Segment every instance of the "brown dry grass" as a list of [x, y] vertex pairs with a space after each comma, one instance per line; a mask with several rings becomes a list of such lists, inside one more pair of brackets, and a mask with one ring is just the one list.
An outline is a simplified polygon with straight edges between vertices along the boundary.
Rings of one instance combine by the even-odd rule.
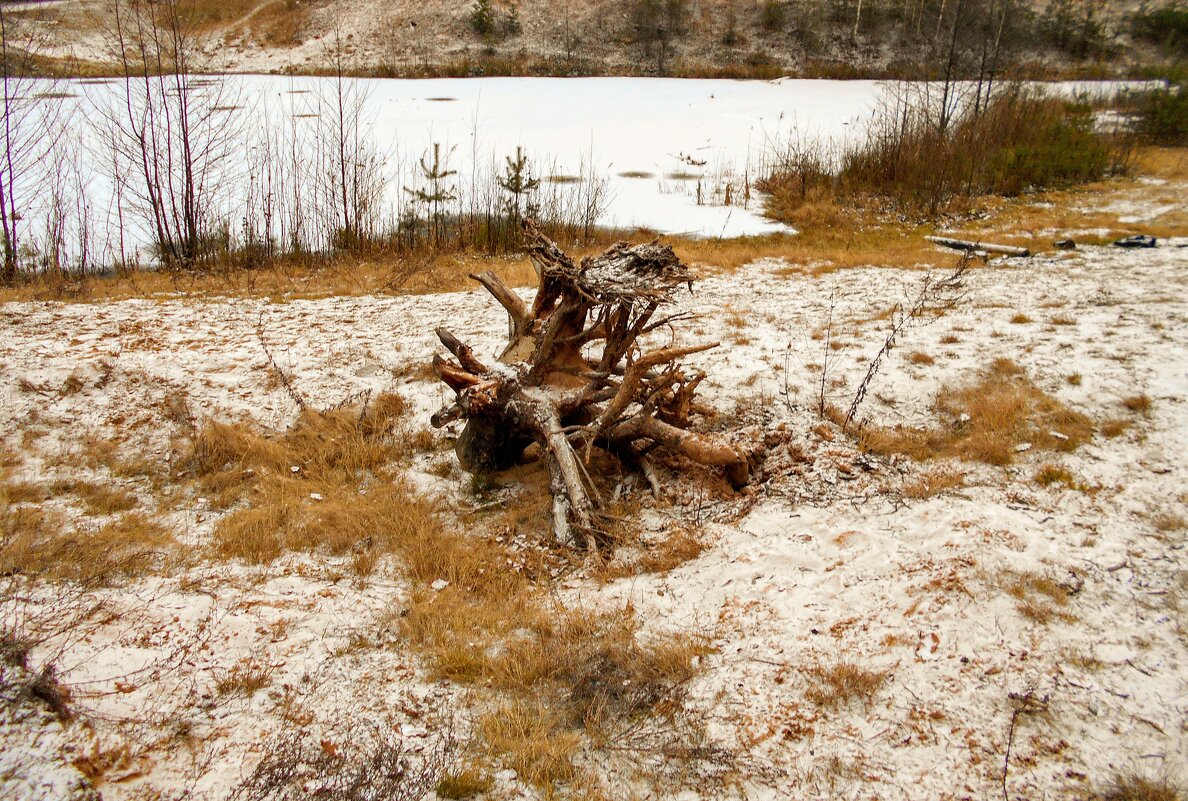
[[1046, 624], [1055, 619], [1070, 621], [1074, 619], [1065, 609], [1071, 597], [1069, 590], [1059, 583], [1048, 577], [1035, 573], [1022, 573], [1007, 571], [999, 579], [1005, 591], [1017, 601], [1016, 608], [1023, 617], [1040, 624]]
[[273, 667], [253, 657], [244, 657], [230, 668], [216, 676], [214, 689], [219, 696], [230, 697], [250, 697], [260, 690], [272, 684]]
[[243, 501], [248, 502], [220, 519], [213, 532], [211, 550], [216, 557], [265, 564], [290, 551], [350, 554], [355, 573], [368, 575], [383, 554], [400, 553], [407, 568], [418, 578], [437, 569], [436, 560], [424, 551], [424, 541], [439, 525], [430, 501], [416, 494], [400, 480], [395, 465], [410, 454], [417, 440], [399, 424], [405, 403], [399, 395], [379, 395], [363, 409], [341, 409], [325, 412], [303, 411], [288, 432], [270, 436], [247, 425], [209, 421], [200, 428], [181, 464], [215, 508], [227, 509]]
[[574, 760], [581, 742], [579, 734], [567, 728], [551, 707], [529, 700], [511, 702], [481, 717], [478, 723], [479, 733], [491, 756], [502, 759], [523, 781], [542, 789], [552, 788], [555, 784], [573, 779], [577, 771]]
[[1121, 419], [1111, 419], [1102, 423], [1101, 430], [1103, 436], [1113, 439], [1123, 435], [1132, 426], [1132, 421]]
[[179, 4], [179, 14], [184, 22], [196, 29], [203, 30], [220, 27], [239, 20], [259, 5], [259, 0], [183, 0]]
[[1064, 468], [1053, 464], [1045, 464], [1035, 474], [1034, 479], [1037, 484], [1047, 487], [1058, 483], [1067, 486], [1073, 486], [1076, 482], [1071, 472]]
[[[244, 23], [231, 26], [226, 33], [230, 36], [250, 37], [268, 47], [289, 47], [300, 45], [304, 40], [312, 9], [312, 3], [294, 3], [289, 0], [272, 0], [261, 7]], [[222, 5], [212, 0], [204, 0], [209, 3]]]
[[598, 566], [592, 575], [595, 579], [601, 581], [611, 581], [626, 577], [657, 573], [665, 574], [684, 564], [697, 558], [706, 550], [707, 545], [699, 532], [683, 527], [673, 527], [659, 540], [639, 543], [639, 553], [626, 555], [617, 554], [615, 559]]
[[135, 578], [162, 569], [178, 547], [173, 534], [154, 519], [139, 513], [127, 513], [101, 526], [69, 525], [62, 515], [32, 505], [11, 503], [0, 487], [0, 575], [19, 575], [56, 581], [67, 581], [91, 585], [109, 585], [128, 578]]
[[1153, 404], [1152, 399], [1144, 393], [1126, 397], [1122, 402], [1123, 407], [1132, 413], [1145, 415], [1149, 414]]
[[1152, 519], [1152, 523], [1156, 530], [1162, 533], [1166, 533], [1182, 531], [1188, 528], [1188, 523], [1183, 516], [1172, 512], [1162, 512], [1155, 515]]
[[369, 259], [341, 256], [326, 264], [302, 258], [279, 261], [273, 265], [249, 270], [233, 268], [217, 269], [191, 273], [147, 270], [92, 277], [69, 283], [51, 274], [0, 290], [0, 302], [54, 300], [69, 302], [92, 302], [122, 300], [132, 298], [167, 299], [180, 297], [212, 300], [232, 297], [265, 298], [278, 302], [296, 299], [364, 295], [413, 295], [467, 289], [476, 286], [467, 275], [493, 269], [511, 286], [535, 285], [535, 272], [526, 258], [488, 257], [472, 253], [415, 254], [416, 270], [410, 280], [403, 280], [408, 268], [407, 260], [399, 257]]
[[882, 687], [888, 675], [886, 671], [870, 670], [852, 662], [841, 661], [831, 664], [820, 664], [812, 667], [806, 671], [811, 683], [806, 692], [807, 699], [821, 707], [838, 708], [857, 701], [863, 706], [869, 706], [875, 696]]
[[1183, 801], [1185, 797], [1184, 790], [1166, 777], [1152, 778], [1133, 771], [1116, 775], [1096, 797], [1096, 801]]
[[490, 773], [479, 766], [464, 763], [447, 770], [438, 782], [435, 789], [438, 799], [470, 799], [488, 792], [492, 788], [494, 781]]
[[73, 480], [59, 480], [49, 485], [48, 492], [55, 496], [71, 494], [77, 497], [89, 515], [103, 516], [131, 510], [139, 504], [135, 495], [124, 487], [103, 485], [92, 482]]
[[947, 470], [932, 470], [904, 483], [901, 490], [903, 497], [914, 500], [920, 500], [933, 497], [947, 490], [964, 485], [965, 475], [959, 471]]
[[579, 743], [601, 744], [609, 739], [608, 731], [653, 716], [678, 715], [684, 687], [709, 649], [703, 638], [687, 635], [644, 637], [632, 609], [602, 610], [567, 608], [550, 599], [546, 571], [515, 569], [508, 546], [496, 539], [445, 525], [431, 501], [418, 495], [399, 478], [398, 464], [410, 451], [410, 437], [401, 423], [403, 404], [397, 396], [382, 396], [363, 411], [303, 412], [289, 431], [270, 435], [243, 424], [208, 422], [198, 430], [182, 464], [197, 489], [222, 506], [239, 505], [215, 526], [210, 555], [264, 563], [292, 550], [349, 555], [357, 573], [372, 571], [381, 556], [389, 555], [411, 587], [403, 609], [393, 611], [391, 620], [434, 677], [503, 692], [508, 706], [481, 719], [478, 733], [486, 749], [541, 788], [575, 780], [572, 756]]
[[942, 388], [933, 405], [939, 424], [931, 428], [865, 426], [858, 431], [859, 442], [865, 450], [881, 454], [901, 453], [916, 459], [954, 458], [1005, 466], [1012, 461], [1020, 444], [1028, 443], [1036, 450], [1070, 451], [1091, 438], [1093, 429], [1089, 418], [1072, 410], [1034, 385], [1019, 366], [1006, 359], [997, 359], [965, 385]]

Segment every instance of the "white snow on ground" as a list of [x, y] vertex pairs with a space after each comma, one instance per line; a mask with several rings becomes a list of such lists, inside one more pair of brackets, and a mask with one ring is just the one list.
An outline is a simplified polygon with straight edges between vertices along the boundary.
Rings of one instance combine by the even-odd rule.
[[[644, 509], [649, 527], [694, 521], [706, 526], [713, 544], [702, 556], [666, 575], [640, 576], [601, 587], [575, 576], [564, 581], [571, 598], [633, 604], [650, 626], [702, 628], [718, 646], [695, 685], [693, 705], [710, 718], [713, 735], [770, 769], [744, 786], [750, 798], [980, 799], [1001, 797], [1013, 695], [1031, 692], [1043, 711], [1018, 718], [1006, 772], [1008, 798], [1081, 798], [1116, 769], [1181, 776], [1188, 759], [1188, 589], [1183, 530], [1159, 531], [1157, 514], [1188, 516], [1188, 310], [1185, 241], [1142, 252], [1102, 248], [993, 264], [971, 274], [968, 301], [933, 322], [909, 330], [875, 383], [863, 413], [880, 422], [926, 422], [935, 392], [1001, 356], [1020, 363], [1042, 388], [1098, 421], [1126, 415], [1120, 399], [1146, 391], [1154, 407], [1119, 439], [1100, 436], [1072, 454], [1025, 453], [1009, 469], [956, 463], [967, 485], [919, 502], [904, 498], [899, 488], [935, 466], [864, 457], [842, 436], [823, 439], [812, 431], [823, 342], [811, 338], [833, 311], [834, 337], [845, 342], [832, 369], [831, 400], [846, 402], [884, 336], [886, 322], [866, 321], [917, 290], [922, 272], [867, 267], [809, 278], [773, 259], [699, 282], [684, 304], [702, 315], [681, 340], [722, 340], [723, 346], [693, 360], [709, 373], [701, 398], [723, 412], [729, 427], [754, 426], [770, 441], [765, 471], [743, 496], [714, 498], [673, 476], [665, 500]], [[391, 632], [377, 631], [380, 612], [399, 604], [403, 590], [381, 578], [356, 586], [334, 562], [294, 556], [264, 570], [214, 565], [104, 593], [112, 611], [61, 663], [88, 723], [69, 730], [94, 754], [121, 754], [101, 790], [110, 801], [154, 789], [216, 800], [249, 771], [275, 732], [305, 726], [331, 741], [346, 720], [373, 719], [415, 737], [426, 719], [464, 706], [459, 690], [426, 684]], [[418, 427], [445, 398], [440, 387], [407, 373], [434, 352], [433, 327], [446, 325], [485, 354], [497, 350], [506, 322], [484, 294], [473, 292], [418, 297], [361, 297], [290, 301], [181, 299], [87, 304], [13, 303], [0, 308], [0, 431], [33, 432], [41, 454], [61, 453], [88, 433], [125, 433], [147, 455], [164, 459], [176, 429], [162, 422], [160, 403], [183, 391], [196, 415], [248, 416], [281, 427], [296, 414], [286, 392], [270, 384], [257, 329], [313, 405], [329, 405], [361, 390], [396, 390], [412, 400]], [[873, 702], [824, 709], [805, 698], [811, 667], [840, 660], [889, 672]], [[1004, 586], [1006, 572], [1038, 573], [1072, 589], [1067, 618], [1039, 624], [1022, 616]], [[249, 655], [275, 670], [272, 685], [249, 699], [219, 699], [210, 692], [214, 677]], [[172, 520], [185, 541], [199, 549], [218, 515], [199, 503]], [[1093, 492], [1039, 487], [1031, 476], [1048, 461], [1064, 466]], [[453, 494], [463, 479], [419, 474], [420, 485]], [[121, 752], [168, 730], [168, 746]], [[390, 646], [353, 649], [352, 630]], [[32, 461], [17, 478], [42, 479], [50, 468]], [[73, 374], [84, 387], [60, 398], [57, 391]], [[932, 366], [908, 363], [913, 349], [935, 357]], [[0, 727], [9, 744], [26, 730]], [[1020, 311], [1036, 322], [1011, 324]], [[296, 706], [310, 715], [281, 717]], [[1048, 324], [1058, 314], [1074, 324]]]

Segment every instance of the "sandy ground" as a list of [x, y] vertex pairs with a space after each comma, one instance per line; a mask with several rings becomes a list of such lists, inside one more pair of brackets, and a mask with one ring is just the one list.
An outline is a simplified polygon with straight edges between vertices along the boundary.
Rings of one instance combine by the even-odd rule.
[[[306, 0], [302, 11], [278, 11], [279, 0], [262, 0], [247, 7], [241, 17], [208, 30], [203, 52], [209, 71], [254, 72], [326, 71], [332, 62], [331, 50], [341, 46], [355, 68], [407, 73], [430, 68], [467, 66], [481, 75], [483, 59], [528, 60], [549, 64], [555, 74], [663, 74], [678, 62], [686, 68], [715, 70], [758, 62], [795, 73], [813, 62], [831, 64], [843, 72], [853, 68], [873, 70], [903, 59], [900, 43], [865, 27], [856, 45], [850, 37], [852, 22], [835, 19], [810, 0], [790, 0], [782, 30], [767, 30], [761, 23], [762, 3], [751, 0], [703, 0], [688, 5], [682, 28], [661, 51], [638, 44], [630, 4], [614, 0], [523, 0], [492, 3], [496, 31], [485, 39], [471, 28], [474, 3], [463, 0]], [[50, 54], [104, 62], [109, 52], [102, 32], [107, 0], [51, 0], [45, 3], [13, 3], [63, 23], [46, 46]], [[1137, 9], [1137, 3], [1103, 0], [1094, 4], [1098, 19], [1123, 35], [1123, 60], [1147, 47], [1127, 40], [1125, 15]], [[1035, 54], [1053, 65], [1076, 66], [1058, 52]], [[294, 35], [277, 36], [276, 30], [287, 30], [286, 14], [298, 21]], [[519, 31], [510, 30], [510, 13], [514, 5]], [[1048, 3], [1034, 0], [1035, 11], [1042, 11]]]
[[[1013, 358], [1047, 391], [1098, 422], [1126, 415], [1121, 399], [1145, 391], [1154, 404], [1120, 439], [1100, 436], [1071, 454], [1026, 452], [1009, 468], [957, 463], [940, 466], [965, 473], [965, 485], [921, 501], [905, 497], [902, 488], [938, 466], [864, 456], [842, 435], [813, 433], [822, 342], [811, 337], [832, 315], [835, 341], [828, 392], [834, 402], [846, 403], [887, 331], [877, 313], [917, 292], [923, 273], [869, 267], [809, 278], [773, 259], [699, 282], [685, 305], [700, 315], [689, 338], [721, 339], [723, 347], [698, 357], [704, 400], [771, 443], [762, 477], [747, 494], [718, 500], [673, 476], [661, 501], [645, 503], [645, 526], [701, 525], [712, 541], [706, 553], [666, 575], [647, 575], [599, 586], [577, 574], [563, 580], [566, 597], [596, 603], [633, 604], [650, 626], [705, 630], [717, 647], [694, 686], [692, 708], [711, 720], [711, 733], [754, 765], [741, 790], [749, 798], [1001, 798], [1005, 777], [1008, 798], [1079, 798], [1120, 769], [1176, 777], [1188, 762], [1188, 578], [1182, 531], [1156, 525], [1163, 518], [1188, 517], [1188, 352], [1187, 241], [1142, 251], [1101, 248], [992, 264], [972, 273], [965, 302], [933, 322], [911, 328], [874, 384], [862, 414], [883, 424], [925, 422], [938, 388], [965, 380], [995, 357]], [[103, 798], [222, 798], [253, 766], [268, 738], [297, 725], [330, 739], [363, 720], [399, 733], [413, 749], [429, 747], [438, 724], [467, 708], [462, 690], [424, 682], [418, 666], [380, 622], [404, 592], [394, 579], [350, 580], [336, 561], [293, 556], [264, 569], [211, 564], [104, 593], [111, 614], [88, 624], [85, 636], [56, 657], [81, 713], [68, 727], [27, 709], [0, 716], [0, 779], [6, 799], [58, 799], [77, 778], [68, 761], [104, 773]], [[395, 390], [413, 401], [417, 426], [445, 399], [439, 387], [408, 374], [434, 351], [431, 329], [444, 323], [483, 352], [496, 351], [505, 323], [479, 291], [438, 296], [280, 301], [187, 299], [99, 304], [23, 303], [0, 307], [0, 426], [12, 448], [24, 437], [35, 443], [16, 479], [88, 474], [86, 467], [45, 462], [90, 434], [119, 435], [151, 458], [166, 458], [176, 429], [160, 411], [168, 395], [185, 395], [194, 417], [251, 418], [280, 427], [295, 416], [293, 402], [270, 380], [259, 334], [313, 404], [330, 405], [361, 391]], [[808, 700], [812, 669], [845, 661], [888, 672], [874, 699], [829, 710]], [[1004, 586], [1012, 573], [1042, 575], [1073, 594], [1063, 615], [1041, 624], [1022, 615]], [[210, 689], [216, 677], [246, 657], [271, 667], [272, 685], [247, 699], [218, 698]], [[186, 543], [200, 548], [218, 517], [199, 498], [170, 520]], [[464, 478], [430, 473], [449, 453], [419, 457], [413, 476], [424, 489], [462, 499]], [[1047, 462], [1068, 468], [1084, 489], [1038, 486], [1031, 477]], [[494, 797], [534, 797], [504, 771]], [[906, 354], [919, 350], [936, 359], [932, 365], [911, 364]], [[353, 648], [353, 633], [383, 646]], [[73, 375], [83, 388], [59, 394]], [[71, 598], [46, 598], [68, 611]]]

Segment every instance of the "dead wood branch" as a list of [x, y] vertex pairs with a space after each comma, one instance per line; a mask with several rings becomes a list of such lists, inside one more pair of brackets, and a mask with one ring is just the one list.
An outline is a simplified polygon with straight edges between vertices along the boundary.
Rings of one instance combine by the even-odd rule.
[[546, 459], [553, 499], [553, 531], [559, 542], [593, 545], [603, 519], [601, 498], [588, 470], [595, 447], [604, 450], [643, 470], [654, 490], [659, 487], [647, 456], [659, 448], [703, 465], [721, 467], [735, 489], [747, 484], [750, 473], [749, 452], [723, 438], [689, 430], [694, 394], [705, 374], [688, 372], [679, 361], [718, 346], [712, 343], [685, 346], [674, 343], [648, 353], [638, 340], [647, 333], [686, 318], [678, 313], [653, 321], [654, 314], [682, 287], [692, 287], [687, 269], [669, 247], [655, 243], [636, 245], [618, 243], [602, 254], [576, 263], [530, 222], [524, 222], [527, 250], [540, 280], [530, 305], [491, 272], [473, 275], [509, 315], [508, 342], [495, 363], [487, 363], [449, 331], [441, 327], [435, 334], [453, 358], [433, 357], [435, 374], [455, 392], [455, 400], [432, 418], [438, 428], [460, 418], [467, 422], [455, 448], [461, 464], [472, 472], [501, 470], [522, 461], [525, 447], [536, 442]]
[[926, 240], [948, 248], [973, 253], [991, 253], [1015, 257], [1028, 257], [1032, 254], [1028, 249], [1015, 246], [981, 242], [977, 242], [937, 236], [925, 236]]

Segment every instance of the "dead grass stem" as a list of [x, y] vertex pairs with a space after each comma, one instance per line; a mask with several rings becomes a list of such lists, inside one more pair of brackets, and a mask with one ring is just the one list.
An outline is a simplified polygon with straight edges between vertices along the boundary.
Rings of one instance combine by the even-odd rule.
[[852, 662], [840, 661], [831, 664], [817, 664], [806, 671], [811, 684], [806, 691], [806, 697], [816, 705], [828, 708], [837, 708], [856, 702], [868, 707], [888, 676], [886, 671], [870, 670]]
[[863, 449], [880, 454], [902, 453], [920, 461], [948, 457], [999, 465], [1009, 464], [1016, 455], [1016, 449], [1025, 443], [1038, 450], [1070, 451], [1091, 438], [1093, 429], [1090, 420], [1041, 390], [1027, 377], [1022, 369], [1009, 360], [997, 359], [965, 385], [943, 387], [932, 406], [939, 423], [930, 428], [864, 426], [857, 434]]
[[[289, 431], [269, 435], [248, 425], [209, 421], [199, 428], [181, 464], [196, 486], [216, 504], [234, 508], [214, 528], [211, 556], [265, 563], [291, 551], [349, 555], [358, 572], [367, 573], [380, 555], [389, 555], [411, 586], [407, 602], [391, 616], [405, 641], [422, 656], [431, 676], [504, 693], [505, 706], [481, 718], [478, 730], [487, 750], [540, 788], [575, 780], [573, 756], [583, 741], [597, 745], [612, 738], [610, 732], [652, 717], [678, 715], [685, 686], [710, 648], [703, 638], [691, 635], [643, 635], [632, 609], [572, 609], [549, 599], [546, 585], [530, 571], [512, 568], [508, 547], [495, 539], [445, 526], [433, 504], [400, 480], [396, 466], [410, 451], [408, 433], [401, 423], [403, 404], [396, 396], [383, 396], [365, 410], [303, 411]], [[228, 691], [239, 692], [242, 672], [228, 677]]]

